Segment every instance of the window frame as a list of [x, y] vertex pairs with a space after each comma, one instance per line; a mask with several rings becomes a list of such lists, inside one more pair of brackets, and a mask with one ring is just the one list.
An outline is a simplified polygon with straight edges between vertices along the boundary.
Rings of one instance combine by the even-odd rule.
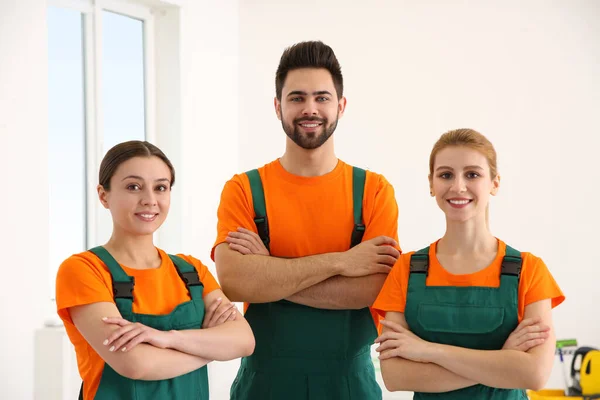
[[[98, 179], [99, 165], [103, 155], [102, 64], [102, 11], [108, 11], [143, 21], [144, 87], [144, 107], [145, 139], [160, 146], [169, 153], [171, 160], [176, 166], [180, 160], [181, 136], [181, 73], [179, 69], [180, 51], [180, 13], [187, 0], [48, 0], [47, 6], [70, 9], [82, 13], [82, 22], [84, 107], [85, 173], [85, 238], [86, 248], [96, 245], [101, 235], [100, 217], [106, 212], [97, 199], [96, 184]], [[179, 196], [171, 199], [170, 223], [160, 229], [154, 236], [154, 242], [159, 247], [163, 244], [170, 248], [179, 248], [182, 242], [179, 226], [182, 220], [180, 209], [182, 205]], [[159, 93], [163, 97], [171, 99], [167, 101], [158, 97]], [[162, 35], [157, 40], [157, 32]], [[54, 292], [50, 297], [54, 301]], [[163, 57], [155, 57], [163, 53]], [[74, 253], [80, 249], [73, 249]]]
[[98, 233], [98, 217], [101, 207], [97, 200], [96, 187], [93, 183], [97, 181], [99, 170], [99, 164], [102, 158], [103, 145], [102, 70], [102, 12], [107, 11], [142, 20], [144, 29], [143, 36], [144, 74], [145, 140], [156, 143], [156, 87], [155, 64], [155, 45], [154, 41], [155, 33], [153, 9], [148, 5], [117, 0], [48, 0], [48, 6], [72, 9], [82, 14], [83, 60], [84, 75], [85, 145], [86, 191], [85, 195], [86, 207], [86, 248], [97, 242]]

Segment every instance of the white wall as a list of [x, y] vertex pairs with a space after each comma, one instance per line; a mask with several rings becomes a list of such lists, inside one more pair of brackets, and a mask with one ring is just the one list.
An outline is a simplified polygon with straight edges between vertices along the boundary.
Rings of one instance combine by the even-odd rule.
[[[320, 39], [332, 46], [342, 64], [348, 107], [335, 135], [338, 156], [347, 161], [383, 173], [395, 187], [400, 210], [399, 237], [405, 251], [423, 247], [443, 234], [445, 220], [427, 191], [428, 157], [434, 141], [447, 130], [469, 126], [487, 135], [497, 148], [503, 187], [491, 207], [492, 233], [523, 251], [530, 251], [542, 257], [567, 295], [567, 301], [554, 312], [558, 338], [576, 337], [580, 344], [600, 346], [600, 324], [592, 309], [600, 303], [597, 287], [600, 275], [594, 258], [600, 218], [595, 196], [600, 102], [600, 3], [592, 0], [562, 1], [390, 1], [350, 2], [344, 0], [279, 2], [259, 0], [240, 3], [240, 170], [264, 164], [282, 154], [285, 136], [273, 111], [274, 75], [283, 48], [300, 40]], [[549, 385], [561, 386], [559, 371], [555, 371]]]
[[0, 208], [3, 214], [0, 250], [3, 256], [0, 298], [0, 316], [2, 320], [2, 339], [0, 345], [0, 399], [30, 399], [33, 394], [34, 329], [41, 326], [47, 292], [48, 227], [47, 124], [47, 64], [46, 3], [35, 0], [2, 0], [0, 4], [0, 148], [2, 152], [0, 163], [4, 184], [3, 194], [0, 198]]
[[[600, 325], [591, 312], [599, 299], [594, 285], [600, 276], [587, 252], [594, 248], [600, 217], [595, 205], [594, 164], [600, 121], [594, 115], [600, 107], [600, 48], [599, 5], [596, 1], [460, 2], [377, 1], [353, 5], [343, 1], [187, 1], [181, 14], [181, 143], [175, 155], [182, 218], [180, 251], [197, 255], [214, 271], [208, 255], [216, 232], [216, 211], [222, 186], [234, 173], [266, 163], [283, 153], [284, 135], [272, 109], [275, 70], [283, 47], [304, 39], [322, 39], [336, 50], [345, 74], [348, 110], [336, 133], [337, 153], [344, 160], [384, 173], [395, 186], [400, 209], [400, 239], [406, 251], [427, 244], [443, 233], [443, 219], [428, 195], [426, 179], [428, 153], [435, 139], [447, 129], [470, 126], [488, 135], [498, 148], [503, 187], [492, 207], [491, 223], [495, 234], [520, 248], [542, 255], [569, 298], [555, 313], [558, 337], [576, 337], [583, 344], [600, 346]], [[4, 272], [0, 308], [4, 330], [0, 367], [0, 398], [31, 399], [33, 394], [33, 331], [41, 326], [44, 316], [47, 245], [47, 72], [45, 2], [30, 0], [4, 0], [0, 2], [0, 142], [4, 152], [0, 162], [5, 175], [5, 194], [0, 201], [6, 220], [2, 243]], [[225, 399], [237, 363], [212, 365], [210, 372], [214, 400]], [[22, 258], [34, 248], [42, 263]], [[560, 387], [559, 374], [550, 383]]]
[[[47, 298], [46, 287], [48, 249], [47, 104], [47, 47], [46, 2], [33, 0], [1, 0], [0, 5], [0, 147], [3, 151], [0, 164], [4, 172], [5, 192], [0, 201], [5, 220], [1, 244], [3, 274], [0, 307], [3, 332], [0, 367], [0, 398], [26, 400], [34, 398], [34, 332], [43, 326], [44, 317], [54, 312]], [[218, 2], [205, 0], [184, 2], [181, 13], [174, 12], [159, 18], [179, 19], [180, 32], [168, 32], [181, 38], [181, 59], [168, 63], [167, 68], [178, 68], [181, 81], [181, 119], [173, 118], [172, 133], [181, 130], [180, 142], [167, 144], [165, 129], [159, 139], [172, 155], [178, 173], [175, 191], [177, 210], [172, 216], [185, 221], [179, 232], [172, 226], [164, 231], [174, 233], [176, 239], [162, 238], [168, 247], [179, 242], [179, 247], [167, 249], [195, 255], [215, 271], [208, 254], [216, 233], [216, 210], [223, 183], [237, 171], [237, 155], [238, 27], [236, 1]], [[219, 374], [220, 364], [210, 368], [213, 399], [225, 399], [236, 368], [235, 364], [226, 368], [228, 374]], [[178, 93], [176, 89], [158, 88], [171, 94]], [[33, 252], [39, 259], [26, 258]], [[170, 121], [158, 121], [164, 127]]]
[[[217, 1], [204, 0], [200, 1], [189, 1], [182, 10], [181, 28], [182, 32], [182, 115], [183, 119], [182, 162], [178, 170], [180, 180], [174, 190], [181, 191], [183, 216], [182, 231], [182, 245], [180, 251], [192, 254], [201, 259], [217, 277], [209, 252], [216, 237], [216, 213], [223, 184], [238, 171], [238, 108], [236, 99], [238, 95], [238, 1]], [[212, 362], [209, 366], [210, 390], [212, 400], [229, 399], [229, 389], [236, 373], [239, 360], [225, 363]]]

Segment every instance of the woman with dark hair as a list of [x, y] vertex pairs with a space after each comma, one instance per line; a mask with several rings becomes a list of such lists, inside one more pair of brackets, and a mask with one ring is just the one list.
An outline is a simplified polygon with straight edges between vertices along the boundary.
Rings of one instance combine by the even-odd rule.
[[225, 296], [206, 266], [192, 256], [167, 254], [153, 245], [153, 234], [163, 224], [169, 211], [171, 190], [175, 181], [175, 172], [171, 163], [161, 150], [148, 142], [130, 141], [117, 145], [108, 151], [100, 166], [98, 193], [99, 200], [111, 213], [113, 224], [112, 236], [106, 244], [72, 256], [63, 262], [57, 274], [56, 293], [58, 313], [65, 325], [68, 336], [75, 347], [79, 370], [83, 380], [79, 399], [208, 399], [208, 384], [206, 364], [213, 360], [228, 360], [252, 354], [254, 347], [254, 337], [245, 319]]

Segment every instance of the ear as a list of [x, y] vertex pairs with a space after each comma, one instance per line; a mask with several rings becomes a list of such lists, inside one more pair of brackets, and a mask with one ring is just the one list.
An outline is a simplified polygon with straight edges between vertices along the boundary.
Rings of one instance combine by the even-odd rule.
[[97, 186], [97, 191], [99, 199], [104, 208], [108, 209], [109, 207], [108, 200], [107, 202], [108, 193], [101, 184]]
[[434, 194], [433, 187], [432, 176], [430, 175], [428, 175], [428, 179], [429, 183], [430, 193], [431, 197], [435, 197], [435, 192]]
[[281, 109], [281, 102], [276, 96], [274, 99], [274, 105], [277, 117], [280, 120], [282, 120]]
[[347, 99], [343, 96], [342, 96], [338, 103], [338, 118], [341, 118], [344, 114], [346, 107], [347, 103]]
[[500, 175], [497, 175], [492, 181], [493, 187], [492, 185], [492, 189], [490, 193], [491, 195], [495, 196], [498, 192], [500, 184]]

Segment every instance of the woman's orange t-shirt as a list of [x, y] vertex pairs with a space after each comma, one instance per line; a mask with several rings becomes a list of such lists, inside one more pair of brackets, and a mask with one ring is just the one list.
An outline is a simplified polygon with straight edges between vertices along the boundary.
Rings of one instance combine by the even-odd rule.
[[[557, 306], [564, 301], [565, 297], [542, 259], [526, 252], [522, 252], [522, 266], [518, 291], [518, 322], [522, 321], [526, 305], [545, 299], [551, 299], [553, 308]], [[506, 251], [506, 244], [498, 239], [499, 246], [497, 255], [493, 262], [487, 267], [474, 273], [457, 275], [450, 273], [443, 268], [436, 257], [436, 250], [437, 242], [431, 244], [429, 250], [429, 269], [426, 284], [430, 286], [463, 286], [500, 287], [501, 264]], [[388, 276], [373, 306], [373, 307], [383, 318], [388, 311], [404, 313], [405, 309], [410, 269], [410, 262], [411, 256], [414, 252], [402, 254]]]
[[[74, 325], [69, 313], [70, 307], [101, 302], [114, 302], [111, 275], [107, 266], [93, 253], [88, 251], [71, 256], [63, 262], [58, 270], [56, 282], [56, 298], [58, 314], [64, 323], [67, 334], [75, 349], [79, 372], [84, 382], [84, 398], [94, 398], [99, 385], [105, 362], [88, 343]], [[141, 270], [122, 266], [123, 270], [135, 279], [133, 313], [157, 315], [169, 314], [176, 306], [190, 300], [187, 288], [179, 276], [173, 262], [163, 250], [157, 249], [161, 258], [161, 264], [158, 268]], [[179, 254], [179, 256], [195, 267], [204, 286], [203, 296], [220, 287], [206, 266], [194, 257]]]

